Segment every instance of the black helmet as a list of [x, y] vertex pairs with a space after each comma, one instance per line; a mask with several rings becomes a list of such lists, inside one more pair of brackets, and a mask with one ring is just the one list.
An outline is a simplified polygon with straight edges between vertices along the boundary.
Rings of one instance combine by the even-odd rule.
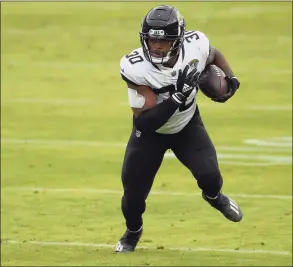
[[[185, 21], [182, 15], [173, 7], [165, 5], [161, 5], [150, 10], [144, 18], [141, 26], [140, 39], [144, 54], [147, 60], [154, 63], [161, 64], [167, 62], [170, 58], [178, 55], [182, 46], [184, 39], [185, 26]], [[159, 58], [151, 55], [148, 43], [148, 38], [164, 39], [173, 41], [172, 45], [168, 53]]]

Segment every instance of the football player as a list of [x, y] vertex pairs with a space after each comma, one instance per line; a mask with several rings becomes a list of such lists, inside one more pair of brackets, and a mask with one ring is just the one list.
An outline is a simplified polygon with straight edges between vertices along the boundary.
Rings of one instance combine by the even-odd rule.
[[121, 206], [126, 223], [126, 231], [118, 242], [115, 252], [129, 252], [134, 251], [143, 231], [143, 221], [142, 216], [146, 208], [146, 200], [150, 191], [157, 172], [161, 164], [166, 150], [171, 149], [180, 162], [190, 170], [202, 192], [203, 199], [220, 212], [230, 221], [239, 222], [243, 215], [238, 205], [232, 200], [221, 192], [223, 181], [219, 168], [215, 148], [202, 122], [196, 100], [198, 77], [208, 64], [215, 64], [225, 72], [229, 87], [228, 93], [223, 97], [213, 101], [225, 102], [234, 95], [240, 84], [223, 55], [215, 48], [211, 46], [206, 35], [199, 31], [186, 31], [185, 19], [174, 7], [163, 5], [151, 9], [143, 19], [140, 35], [141, 46], [122, 58], [120, 64], [120, 73], [128, 88], [129, 104], [133, 112], [133, 128], [126, 149], [122, 169], [122, 182], [124, 191]]

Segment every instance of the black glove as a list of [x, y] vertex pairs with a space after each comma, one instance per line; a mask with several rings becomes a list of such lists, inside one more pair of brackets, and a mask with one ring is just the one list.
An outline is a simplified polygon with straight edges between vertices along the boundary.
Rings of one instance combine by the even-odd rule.
[[188, 75], [187, 73], [189, 69], [190, 65], [187, 65], [182, 72], [182, 70], [179, 70], [179, 72], [176, 89], [177, 89], [175, 93], [171, 95], [172, 100], [178, 105], [181, 105], [188, 97], [197, 84], [198, 78], [200, 73], [198, 72], [196, 68], [194, 68]]
[[224, 97], [220, 98], [213, 98], [212, 100], [216, 102], [224, 103], [225, 102], [232, 97], [240, 86], [240, 84], [239, 80], [235, 77], [230, 77], [226, 76], [225, 78], [227, 81], [229, 90], [227, 94]]

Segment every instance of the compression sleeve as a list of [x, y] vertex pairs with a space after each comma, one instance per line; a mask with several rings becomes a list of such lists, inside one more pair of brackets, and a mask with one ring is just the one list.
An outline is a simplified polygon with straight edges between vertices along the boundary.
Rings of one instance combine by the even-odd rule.
[[178, 103], [171, 98], [173, 97], [171, 97], [166, 100], [150, 109], [144, 111], [140, 113], [138, 117], [134, 117], [134, 124], [138, 130], [145, 133], [148, 132], [154, 132], [166, 123], [168, 120], [174, 113], [178, 107]]

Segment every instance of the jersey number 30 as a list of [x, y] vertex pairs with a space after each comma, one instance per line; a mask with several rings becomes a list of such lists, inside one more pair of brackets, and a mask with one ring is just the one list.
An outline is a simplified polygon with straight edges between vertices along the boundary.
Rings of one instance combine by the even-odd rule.
[[127, 59], [129, 59], [129, 61], [132, 65], [133, 64], [140, 62], [143, 62], [143, 58], [141, 57], [137, 51], [134, 51], [134, 52], [126, 56]]

